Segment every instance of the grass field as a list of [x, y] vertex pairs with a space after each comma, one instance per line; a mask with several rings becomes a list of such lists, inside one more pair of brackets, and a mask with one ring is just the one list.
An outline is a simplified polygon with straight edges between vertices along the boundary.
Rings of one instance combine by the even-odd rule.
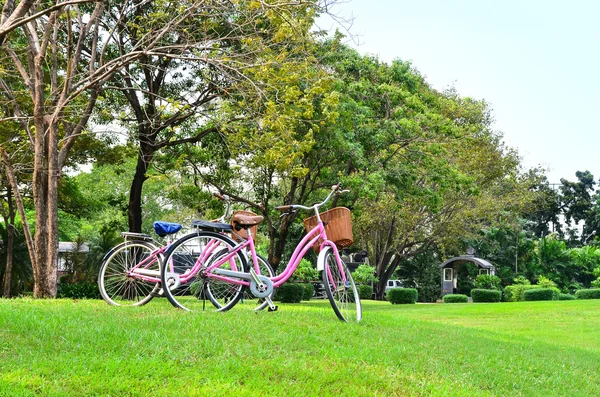
[[0, 396], [329, 396], [600, 396], [600, 301], [567, 301], [488, 304], [438, 304], [392, 305], [386, 302], [365, 301], [363, 322], [355, 326], [338, 322], [327, 301], [313, 301], [292, 305], [282, 305], [277, 313], [255, 313], [240, 304], [228, 313], [205, 312], [187, 313], [173, 309], [165, 299], [155, 299], [146, 306], [137, 308], [110, 307], [101, 301], [44, 300], [0, 300]]

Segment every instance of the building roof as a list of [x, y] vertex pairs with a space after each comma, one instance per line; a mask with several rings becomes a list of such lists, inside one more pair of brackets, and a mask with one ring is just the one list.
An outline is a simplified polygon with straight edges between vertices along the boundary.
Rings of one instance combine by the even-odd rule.
[[475, 264], [482, 268], [491, 269], [495, 269], [495, 266], [486, 260], [469, 255], [464, 255], [449, 259], [442, 263], [439, 267], [443, 268], [455, 262], [465, 263], [466, 262], [470, 262]]

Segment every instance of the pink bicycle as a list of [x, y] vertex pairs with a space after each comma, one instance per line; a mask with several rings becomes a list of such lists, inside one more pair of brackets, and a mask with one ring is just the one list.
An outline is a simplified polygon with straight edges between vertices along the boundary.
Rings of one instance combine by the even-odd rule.
[[262, 222], [263, 216], [250, 216], [239, 214], [233, 215], [232, 222], [236, 231], [245, 230], [250, 237], [239, 243], [222, 233], [231, 230], [231, 225], [214, 222], [202, 222], [196, 225], [198, 230], [174, 242], [164, 254], [164, 261], [167, 265], [162, 267], [161, 278], [165, 295], [174, 306], [189, 311], [204, 309], [206, 300], [216, 301], [221, 311], [229, 310], [242, 298], [245, 289], [249, 289], [253, 296], [265, 302], [271, 311], [278, 309], [270, 299], [274, 290], [289, 279], [308, 250], [314, 246], [319, 252], [316, 268], [320, 271], [325, 291], [335, 313], [340, 320], [348, 322], [359, 322], [362, 318], [362, 309], [357, 290], [351, 275], [345, 264], [341, 259], [335, 242], [327, 237], [332, 221], [326, 226], [319, 211], [335, 194], [345, 193], [339, 184], [334, 186], [325, 200], [312, 206], [294, 205], [275, 207], [286, 215], [301, 210], [314, 211], [313, 222], [304, 222], [307, 226], [307, 233], [295, 249], [289, 262], [282, 273], [278, 275], [265, 275], [261, 269], [261, 262], [256, 253], [251, 228]]

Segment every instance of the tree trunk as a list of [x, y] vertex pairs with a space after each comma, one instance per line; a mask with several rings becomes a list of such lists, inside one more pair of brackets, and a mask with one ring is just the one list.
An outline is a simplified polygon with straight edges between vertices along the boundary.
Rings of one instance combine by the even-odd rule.
[[153, 157], [153, 153], [148, 149], [142, 149], [139, 154], [135, 173], [130, 190], [128, 211], [129, 231], [139, 233], [142, 231], [142, 202], [143, 184], [147, 178], [146, 173], [148, 171], [149, 165]]
[[9, 299], [12, 295], [11, 287], [12, 281], [13, 258], [14, 248], [14, 241], [15, 231], [14, 229], [15, 213], [14, 207], [12, 201], [12, 190], [9, 184], [7, 188], [7, 193], [8, 213], [2, 210], [7, 232], [6, 255], [5, 270], [3, 280], [3, 296]]

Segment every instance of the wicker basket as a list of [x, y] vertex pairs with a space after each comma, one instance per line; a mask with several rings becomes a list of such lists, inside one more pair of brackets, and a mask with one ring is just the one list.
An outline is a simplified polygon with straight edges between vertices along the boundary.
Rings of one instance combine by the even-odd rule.
[[[237, 242], [242, 242], [248, 238], [248, 233], [246, 229], [242, 229], [237, 231], [232, 220], [231, 224], [234, 229], [234, 233], [231, 233], [231, 237]], [[233, 212], [233, 216], [237, 214], [248, 216], [255, 216], [258, 215], [250, 211], [238, 210]], [[256, 236], [257, 232], [257, 226], [251, 226], [252, 236]]]
[[[340, 248], [348, 247], [353, 244], [352, 224], [350, 210], [344, 207], [336, 207], [320, 214], [321, 219], [324, 223], [328, 239], [332, 241]], [[305, 229], [308, 232], [317, 226], [318, 221], [316, 216], [313, 216], [304, 220]], [[316, 252], [318, 253], [323, 240], [319, 239], [313, 247]]]

